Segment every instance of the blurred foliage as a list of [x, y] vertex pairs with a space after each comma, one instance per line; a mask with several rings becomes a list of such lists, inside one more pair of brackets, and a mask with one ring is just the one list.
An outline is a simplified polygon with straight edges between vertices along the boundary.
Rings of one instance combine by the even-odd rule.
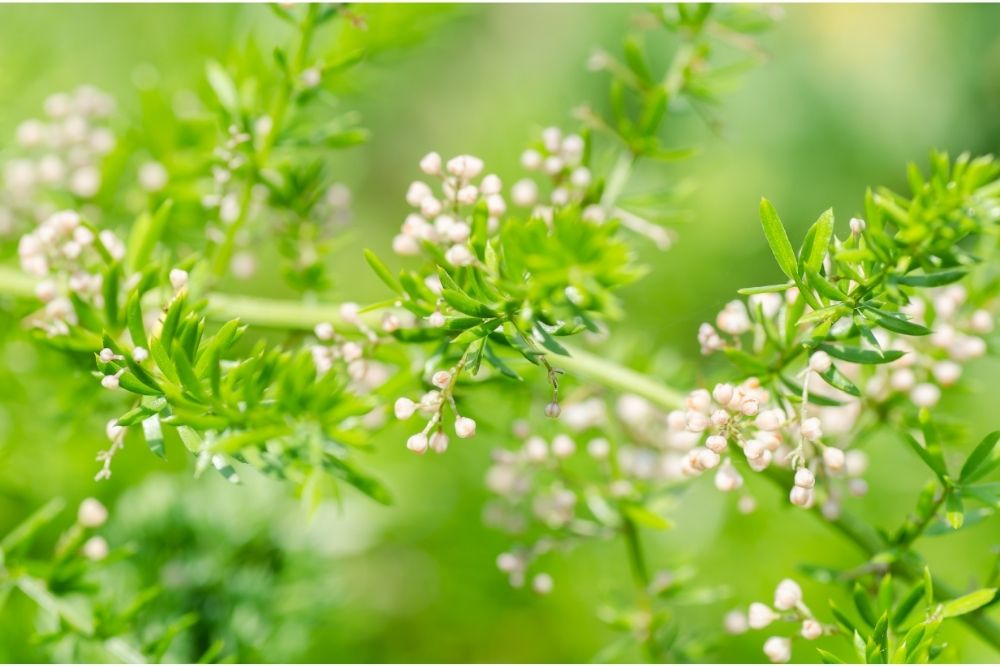
[[[236, 488], [214, 475], [195, 480], [178, 442], [167, 442], [167, 462], [152, 459], [138, 435], [130, 435], [110, 481], [93, 483], [94, 454], [106, 445], [103, 425], [120, 407], [105, 394], [95, 394], [89, 365], [29, 344], [6, 303], [0, 321], [0, 534], [5, 534], [53, 497], [98, 496], [112, 511], [105, 533], [113, 547], [134, 553], [86, 575], [111, 597], [106, 609], [125, 609], [139, 592], [155, 587], [130, 645], [147, 649], [179, 621], [183, 626], [164, 648], [165, 660], [236, 657], [246, 661], [586, 661], [615, 636], [592, 611], [616, 591], [626, 558], [613, 543], [545, 556], [558, 584], [546, 599], [510, 588], [492, 564], [504, 541], [479, 521], [488, 494], [481, 484], [490, 448], [483, 439], [416, 464], [401, 445], [405, 429], [389, 427], [365, 463], [376, 464], [397, 500], [390, 510], [351, 495], [321, 504], [311, 522], [285, 489], [252, 477]], [[606, 351], [685, 385], [704, 372], [694, 332], [738, 287], [774, 281], [773, 263], [755, 214], [761, 194], [774, 201], [793, 238], [802, 238], [818, 207], [833, 204], [841, 217], [862, 212], [857, 194], [876, 182], [906, 190], [899, 166], [932, 148], [977, 154], [1000, 150], [1000, 8], [993, 6], [825, 6], [787, 7], [779, 28], [761, 38], [767, 65], [746, 73], [723, 107], [703, 108], [669, 128], [668, 147], [705, 146], [698, 159], [666, 167], [680, 182], [698, 182], [676, 245], [667, 255], [648, 247], [641, 258], [652, 272], [623, 292], [628, 325], [613, 327]], [[366, 65], [337, 80], [335, 105], [315, 113], [331, 121], [331, 137], [355, 132], [355, 110], [374, 141], [344, 153], [320, 153], [323, 173], [352, 187], [356, 208], [343, 245], [326, 247], [321, 264], [335, 294], [359, 301], [381, 299], [385, 289], [363, 262], [362, 247], [385, 248], [407, 210], [402, 197], [417, 159], [429, 149], [474, 153], [507, 170], [539, 127], [567, 120], [569, 105], [603, 97], [609, 82], [583, 68], [594, 46], [613, 52], [631, 25], [629, 7], [528, 5], [445, 7], [383, 5], [355, 10], [370, 29]], [[230, 64], [245, 47], [272, 72], [275, 46], [288, 41], [283, 19], [262, 7], [204, 6], [3, 6], [0, 11], [0, 149], [6, 151], [17, 123], [36, 114], [47, 94], [88, 82], [114, 94], [131, 122], [175, 152], [120, 156], [133, 167], [150, 156], [197, 181], [211, 168], [191, 158], [216, 140], [217, 117], [203, 103], [205, 61]], [[680, 495], [675, 530], [650, 535], [646, 550], [657, 567], [676, 567], [697, 554], [699, 582], [726, 582], [732, 605], [769, 596], [772, 582], [802, 562], [830, 564], [854, 558], [853, 549], [761, 485], [757, 510], [748, 516], [700, 483]], [[875, 494], [854, 502], [877, 525], [897, 525], [906, 517], [927, 477], [922, 461], [889, 437], [868, 444]], [[992, 566], [996, 537], [979, 524], [944, 542], [923, 545], [935, 572], [956, 582]], [[25, 595], [11, 593], [0, 629], [0, 660], [33, 662], [47, 657]], [[999, 364], [988, 358], [970, 373], [970, 393], [951, 396], [937, 409], [946, 417], [959, 409], [976, 434], [996, 429], [991, 383]], [[285, 296], [327, 284], [308, 272], [297, 282], [282, 279], [283, 248], [262, 244], [259, 272], [238, 284], [242, 291]], [[182, 179], [165, 192], [178, 203], [165, 235], [181, 247], [198, 239], [200, 204]], [[470, 397], [469, 413], [501, 434], [527, 404], [528, 396], [501, 403], [499, 387]], [[720, 661], [760, 661], [759, 637], [745, 636], [702, 645], [704, 657]], [[945, 627], [949, 659], [965, 662], [996, 660], [996, 654], [961, 627]], [[333, 69], [357, 54], [359, 33], [340, 23], [323, 60]], [[638, 172], [626, 196], [631, 202], [662, 201], [661, 171]], [[136, 192], [118, 192], [111, 181], [99, 196], [113, 210], [111, 225], [130, 223]], [[692, 627], [717, 628], [729, 601], [684, 612]], [[273, 80], [239, 91], [257, 104], [272, 100]], [[67, 523], [39, 535], [33, 554], [48, 553]], [[309, 165], [284, 174], [303, 184], [319, 172]], [[848, 609], [852, 595], [845, 589], [835, 600]], [[102, 652], [61, 658], [113, 659]], [[806, 593], [829, 590], [811, 582]]]

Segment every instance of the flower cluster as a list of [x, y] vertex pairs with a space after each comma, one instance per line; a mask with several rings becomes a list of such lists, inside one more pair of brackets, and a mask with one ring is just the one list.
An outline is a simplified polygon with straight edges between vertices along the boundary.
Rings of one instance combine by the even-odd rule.
[[409, 450], [418, 454], [424, 454], [429, 448], [440, 455], [448, 449], [449, 439], [444, 430], [445, 409], [449, 407], [454, 417], [453, 426], [455, 435], [462, 439], [475, 436], [477, 424], [472, 418], [461, 415], [454, 397], [454, 390], [463, 365], [460, 361], [456, 366], [446, 370], [438, 370], [431, 375], [430, 382], [436, 388], [424, 393], [417, 402], [405, 397], [398, 398], [393, 407], [396, 418], [405, 422], [419, 412], [428, 419], [423, 429], [408, 438], [406, 445]]
[[[524, 151], [521, 156], [521, 166], [531, 172], [537, 172], [548, 177], [549, 184], [547, 196], [543, 197], [538, 183], [530, 178], [521, 179], [514, 184], [511, 190], [511, 201], [519, 207], [534, 209], [532, 215], [550, 220], [554, 210], [571, 204], [582, 204], [587, 201], [592, 183], [592, 174], [584, 164], [586, 145], [584, 139], [579, 134], [565, 134], [557, 127], [549, 127], [542, 132], [541, 139], [536, 145]], [[600, 206], [590, 205], [584, 209], [584, 219], [601, 222], [604, 216]]]
[[91, 86], [82, 86], [71, 93], [55, 93], [44, 101], [44, 119], [29, 119], [17, 126], [15, 139], [19, 151], [18, 156], [6, 163], [3, 175], [3, 188], [0, 192], [0, 234], [13, 233], [17, 217], [34, 223], [51, 215], [58, 205], [77, 204], [92, 198], [99, 192], [102, 184], [101, 163], [105, 156], [114, 149], [117, 139], [106, 123], [116, 106], [113, 98]]
[[[689, 448], [682, 464], [682, 472], [689, 477], [715, 469], [714, 482], [719, 491], [730, 492], [741, 488], [744, 480], [731, 458], [732, 446], [738, 448], [751, 471], [761, 472], [773, 465], [794, 469], [794, 484], [790, 492], [790, 501], [797, 506], [810, 507], [815, 503], [815, 487], [818, 479], [829, 481], [846, 476], [851, 493], [862, 494], [868, 489], [860, 478], [867, 466], [867, 456], [858, 449], [846, 450], [823, 442], [826, 428], [837, 434], [844, 434], [852, 428], [859, 404], [833, 407], [807, 406], [799, 410], [783, 407], [755, 377], [740, 384], [719, 383], [710, 392], [705, 389], [694, 390], [686, 399], [686, 409], [672, 411], [666, 417], [669, 441], [677, 448]], [[815, 352], [810, 362], [811, 372], [821, 371], [831, 363], [825, 352]], [[838, 510], [838, 491], [831, 486], [827, 491], [828, 502], [824, 507], [825, 512], [834, 516]]]
[[732, 634], [741, 634], [749, 629], [762, 630], [777, 621], [795, 624], [798, 628], [797, 635], [791, 636], [771, 636], [764, 642], [763, 651], [770, 661], [776, 663], [787, 663], [791, 658], [792, 640], [797, 636], [808, 640], [815, 640], [826, 634], [834, 633], [835, 629], [821, 623], [804, 603], [802, 590], [798, 583], [791, 579], [783, 579], [775, 589], [773, 607], [761, 602], [753, 602], [745, 614], [739, 610], [732, 611], [726, 616], [724, 624], [727, 631]]
[[69, 295], [75, 296], [99, 307], [103, 306], [103, 277], [99, 270], [106, 259], [121, 260], [125, 254], [125, 244], [110, 230], [97, 231], [94, 227], [84, 222], [76, 211], [64, 210], [52, 214], [34, 230], [23, 235], [18, 243], [18, 252], [22, 269], [27, 273], [41, 279], [36, 288], [36, 295], [46, 306], [33, 320], [34, 324], [43, 329], [51, 336], [67, 334], [69, 325], [76, 324], [77, 316]]
[[871, 400], [885, 403], [902, 396], [918, 407], [934, 407], [940, 398], [942, 390], [955, 385], [960, 379], [964, 364], [985, 354], [987, 347], [985, 338], [994, 328], [994, 310], [988, 305], [970, 303], [967, 289], [961, 285], [952, 285], [932, 290], [915, 298], [902, 309], [913, 321], [934, 328], [929, 336], [914, 338], [895, 337], [884, 331], [875, 331], [882, 348], [898, 350], [905, 354], [891, 363], [874, 367], [865, 385], [866, 394]]
[[432, 243], [443, 249], [446, 260], [454, 267], [469, 266], [475, 262], [474, 254], [468, 245], [472, 230], [472, 212], [481, 204], [488, 213], [487, 228], [489, 234], [499, 230], [500, 218], [506, 211], [506, 203], [502, 195], [502, 182], [496, 174], [487, 174], [475, 183], [484, 169], [484, 163], [480, 158], [470, 155], [460, 155], [445, 161], [437, 152], [431, 152], [420, 159], [420, 168], [423, 173], [440, 181], [440, 194], [424, 181], [413, 181], [407, 190], [406, 202], [420, 212], [408, 215], [391, 247], [397, 255], [410, 256], [420, 254], [422, 242]]

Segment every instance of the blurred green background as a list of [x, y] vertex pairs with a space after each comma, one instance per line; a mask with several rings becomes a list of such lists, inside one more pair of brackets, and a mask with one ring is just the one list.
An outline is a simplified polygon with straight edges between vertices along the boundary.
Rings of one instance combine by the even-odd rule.
[[[397, 505], [386, 509], [348, 492], [342, 511], [331, 504], [308, 523], [286, 489], [258, 480], [233, 489], [217, 478], [190, 481], [191, 462], [179, 451], [165, 464], [131, 440], [108, 483], [93, 483], [95, 451], [105, 446], [103, 423], [121, 407], [62, 356], [31, 346], [6, 311], [0, 313], [0, 535], [53, 494], [75, 501], [93, 494], [115, 509], [112, 537], [146, 544], [134, 576], [174, 582], [176, 604], [206, 615], [245, 648], [247, 658], [268, 661], [586, 661], [615, 636], [594, 615], [600, 603], [628, 586], [621, 544], [599, 543], [547, 558], [557, 586], [548, 598], [510, 589], [493, 564], [507, 540], [481, 522], [488, 452], [515, 413], [497, 397], [478, 396], [476, 417], [497, 430], [440, 456], [415, 460], [405, 452], [403, 430], [389, 430], [368, 462], [393, 488]], [[653, 272], [624, 295], [628, 320], [615, 326], [611, 349], [631, 345], [631, 360], [648, 365], [651, 356], [685, 383], [719, 371], [696, 354], [695, 330], [742, 286], [774, 282], [775, 271], [756, 219], [757, 200], [766, 194], [796, 236], [831, 204], [841, 223], [859, 210], [866, 185], [903, 186], [906, 161], [922, 161], [930, 148], [983, 153], [1000, 148], [1000, 6], [815, 5], [783, 7], [784, 19], [760, 41], [772, 58], [752, 72], [717, 112], [722, 128], [713, 133], [694, 117], [678, 118], [669, 136], [679, 145], [701, 145], [704, 151], [679, 172], [699, 185], [673, 250], [642, 250]], [[634, 7], [591, 5], [481, 5], [421, 10], [438, 17], [420, 41], [366, 65], [362, 81], [344, 93], [348, 105], [361, 111], [374, 140], [341, 156], [343, 179], [355, 192], [355, 215], [347, 243], [331, 259], [335, 298], [382, 299], [382, 290], [361, 259], [361, 247], [385, 250], [407, 210], [403, 194], [426, 150], [475, 153], [512, 182], [520, 147], [550, 123], [571, 127], [570, 110], [585, 100], [603, 100], [605, 80], [584, 70], [586, 56], [598, 45], [616, 53]], [[47, 94], [89, 82], [115, 95], [126, 113], [135, 99], [135, 69], [146, 62], [157, 68], [164, 91], [199, 86], [206, 58], [220, 58], [252, 32], [280, 40], [285, 28], [262, 6], [76, 6], [0, 6], [0, 147], [8, 143], [19, 120], [37, 114]], [[774, 585], [802, 562], [844, 564], [859, 557], [849, 546], [761, 486], [758, 511], [745, 517], [705, 477], [691, 486], [674, 511], [677, 529], [648, 539], [652, 565], [672, 568], [696, 559], [699, 581], [730, 587], [731, 602], [689, 613], [690, 633], [714, 635], [726, 610], [770, 595]], [[871, 494], [852, 503], [877, 525], [895, 525], [911, 506], [925, 476], [918, 461], [893, 438], [871, 443]], [[923, 545], [938, 573], [960, 587], [990, 562], [995, 527], [986, 522], [940, 544], [929, 538]], [[985, 390], [1000, 368], [992, 357], [971, 370], [973, 392], [947, 399], [940, 410], [968, 420], [973, 434], [997, 427], [994, 402]], [[0, 661], [37, 661], [23, 601], [13, 599], [0, 621]], [[707, 659], [759, 662], [765, 633], [751, 633], [709, 648]], [[951, 659], [968, 662], [1000, 659], [964, 629], [950, 630]], [[244, 290], [279, 294], [274, 278], [263, 273]], [[798, 643], [795, 660], [815, 660], [815, 653]], [[824, 591], [809, 583], [806, 595], [822, 604]]]

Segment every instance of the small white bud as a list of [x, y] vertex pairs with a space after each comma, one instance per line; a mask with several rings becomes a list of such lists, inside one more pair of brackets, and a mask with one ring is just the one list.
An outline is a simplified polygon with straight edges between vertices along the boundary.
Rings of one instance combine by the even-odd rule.
[[427, 318], [428, 325], [435, 328], [439, 328], [444, 326], [445, 322], [445, 317], [440, 311], [436, 311]]
[[104, 524], [108, 517], [108, 511], [101, 502], [94, 498], [87, 498], [81, 502], [78, 511], [78, 523], [82, 526], [88, 528], [95, 528]]
[[826, 447], [823, 451], [823, 458], [825, 466], [832, 472], [839, 472], [843, 470], [845, 465], [845, 455], [843, 450], [833, 447]]
[[803, 595], [801, 588], [793, 579], [783, 579], [777, 586], [775, 592], [774, 607], [779, 610], [784, 611], [793, 609], [802, 601]]
[[406, 444], [407, 448], [414, 453], [421, 454], [425, 453], [429, 445], [427, 436], [423, 433], [418, 433], [409, 437]]
[[442, 431], [437, 431], [430, 438], [429, 446], [436, 454], [442, 454], [447, 450], [449, 442], [448, 436]]
[[143, 347], [136, 347], [132, 352], [132, 356], [134, 361], [138, 363], [142, 363], [149, 357], [149, 353], [147, 349]]
[[811, 505], [813, 501], [813, 493], [812, 489], [806, 488], [799, 486], [793, 486], [790, 492], [789, 497], [791, 503], [797, 506], [803, 507], [807, 507]]
[[415, 412], [417, 408], [417, 404], [409, 398], [401, 397], [394, 404], [394, 414], [397, 419], [402, 420], [408, 420]]
[[421, 159], [419, 164], [421, 171], [428, 175], [440, 175], [442, 166], [442, 157], [436, 152], [430, 152]]
[[174, 290], [179, 291], [187, 285], [188, 281], [188, 272], [184, 270], [176, 268], [169, 271], [169, 280]]
[[548, 574], [544, 573], [540, 573], [533, 578], [532, 583], [532, 588], [534, 592], [540, 595], [550, 594], [554, 586], [552, 577]]
[[755, 399], [749, 398], [741, 402], [740, 409], [743, 414], [747, 416], [754, 416], [758, 413], [759, 407], [759, 402]]
[[815, 352], [810, 356], [809, 363], [809, 369], [817, 373], [824, 373], [829, 370], [832, 364], [832, 360], [827, 352], [820, 350]]
[[866, 223], [863, 219], [857, 218], [851, 218], [849, 222], [849, 226], [850, 230], [853, 235], [859, 235], [865, 231], [866, 227]]
[[113, 418], [107, 422], [105, 432], [109, 440], [115, 441], [124, 435], [126, 428], [118, 423], [117, 419]]
[[731, 465], [727, 463], [720, 468], [716, 474], [714, 480], [714, 484], [719, 491], [726, 492], [731, 492], [741, 487], [743, 483], [743, 479], [739, 472]]
[[565, 434], [559, 434], [552, 440], [552, 453], [558, 458], [566, 458], [570, 456], [574, 453], [576, 448], [575, 443], [571, 437]]
[[717, 384], [712, 391], [712, 396], [717, 403], [723, 406], [728, 405], [732, 400], [734, 393], [734, 389], [732, 385], [728, 384]]
[[588, 442], [587, 447], [588, 454], [595, 459], [602, 460], [608, 457], [611, 448], [608, 440], [604, 438], [594, 438]]
[[425, 199], [433, 196], [432, 190], [427, 184], [422, 181], [413, 181], [408, 187], [405, 198], [408, 204], [415, 207], [420, 207]]
[[796, 471], [794, 478], [794, 485], [802, 487], [809, 489], [815, 485], [815, 475], [807, 468], [801, 468]]
[[758, 602], [754, 602], [749, 606], [747, 618], [750, 628], [757, 630], [763, 629], [780, 616], [777, 613], [765, 604]]
[[450, 264], [457, 267], [468, 266], [474, 263], [475, 259], [472, 253], [468, 247], [464, 245], [454, 245], [446, 251], [445, 258]]
[[98, 356], [100, 361], [103, 363], [109, 363], [114, 360], [116, 356], [113, 351], [109, 348], [104, 347], [100, 352]]
[[767, 639], [762, 650], [771, 662], [776, 663], [785, 663], [789, 661], [791, 657], [791, 640], [785, 637], [775, 637]]
[[452, 377], [451, 372], [442, 370], [443, 371], [438, 371], [431, 377], [432, 384], [440, 389], [444, 389], [450, 385]]
[[708, 449], [718, 454], [720, 454], [727, 449], [727, 441], [725, 437], [721, 435], [715, 434], [708, 437], [705, 444]]
[[561, 412], [561, 409], [559, 403], [555, 401], [553, 401], [545, 405], [544, 411], [545, 415], [550, 418], [558, 418]]
[[802, 422], [800, 430], [803, 437], [810, 441], [818, 441], [823, 435], [821, 423], [819, 419], [815, 417], [811, 417]]
[[802, 637], [808, 640], [814, 640], [823, 635], [823, 628], [820, 623], [813, 619], [805, 619], [802, 624], [800, 633]]
[[95, 536], [87, 540], [84, 544], [82, 550], [84, 555], [89, 559], [93, 561], [100, 561], [105, 559], [109, 553], [109, 547], [107, 542], [103, 537]]
[[321, 322], [314, 327], [314, 333], [317, 339], [324, 341], [329, 341], [334, 338], [335, 332], [333, 325], [327, 322]]
[[101, 379], [101, 383], [104, 388], [111, 390], [118, 389], [120, 385], [119, 378], [117, 375], [106, 375]]
[[344, 302], [339, 308], [339, 313], [342, 319], [348, 323], [357, 324], [360, 312], [360, 307], [357, 303], [351, 302]]
[[454, 426], [457, 437], [464, 439], [469, 438], [474, 436], [476, 431], [476, 423], [473, 419], [466, 417], [458, 417], [455, 422]]
[[737, 635], [745, 633], [749, 627], [746, 615], [741, 610], [734, 610], [727, 613], [724, 619], [723, 625], [725, 630], [728, 634]]
[[939, 401], [941, 397], [941, 391], [935, 384], [929, 383], [920, 383], [915, 386], [910, 393], [910, 399], [917, 407], [927, 408], [935, 406]]
[[548, 447], [544, 439], [538, 436], [534, 436], [527, 439], [523, 446], [524, 452], [526, 457], [529, 461], [536, 462], [544, 461], [548, 455]]
[[522, 153], [521, 158], [521, 163], [524, 168], [530, 171], [535, 171], [541, 167], [543, 159], [542, 155], [537, 150], [529, 149]]

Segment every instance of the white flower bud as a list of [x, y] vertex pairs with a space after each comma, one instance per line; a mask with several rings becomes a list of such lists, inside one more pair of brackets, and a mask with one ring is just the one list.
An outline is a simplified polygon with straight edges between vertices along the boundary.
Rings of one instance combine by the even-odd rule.
[[84, 500], [79, 507], [77, 520], [80, 525], [87, 528], [95, 528], [104, 524], [108, 517], [108, 512], [104, 505], [96, 499], [91, 497]]
[[779, 618], [778, 614], [768, 606], [759, 602], [753, 602], [749, 607], [747, 617], [750, 628], [757, 630], [767, 627], [770, 623]]
[[399, 234], [394, 237], [392, 243], [392, 249], [395, 254], [402, 256], [414, 256], [420, 253], [420, 245], [418, 240], [414, 237], [403, 234]]
[[962, 367], [955, 362], [946, 360], [935, 363], [932, 369], [932, 373], [937, 382], [946, 387], [953, 385], [959, 380], [962, 372]]
[[705, 444], [708, 449], [718, 454], [720, 454], [727, 449], [727, 441], [725, 437], [721, 435], [715, 434], [708, 437]]
[[438, 371], [431, 377], [432, 384], [440, 389], [444, 389], [450, 385], [452, 377], [451, 372], [442, 370], [443, 371]]
[[759, 402], [755, 399], [750, 398], [743, 400], [740, 406], [740, 411], [747, 416], [754, 416], [758, 413], [759, 407]]
[[123, 436], [127, 428], [117, 423], [119, 422], [114, 418], [107, 422], [105, 433], [109, 440], [114, 441]]
[[405, 397], [400, 397], [394, 404], [394, 414], [397, 419], [402, 420], [408, 420], [415, 412], [417, 408], [417, 404], [410, 399]]
[[571, 437], [565, 434], [558, 434], [552, 441], [552, 453], [558, 458], [566, 458], [570, 456], [574, 453], [576, 448], [575, 443]]
[[843, 450], [833, 447], [826, 447], [823, 451], [823, 459], [824, 463], [829, 470], [834, 473], [842, 471], [845, 465], [845, 455]]
[[530, 461], [535, 462], [544, 461], [548, 455], [548, 446], [544, 439], [538, 436], [532, 436], [525, 441], [523, 445], [524, 456]]
[[532, 206], [537, 202], [538, 196], [538, 187], [536, 183], [530, 179], [523, 179], [516, 182], [513, 187], [511, 193], [512, 200], [517, 206], [526, 207]]
[[790, 610], [794, 608], [802, 602], [803, 594], [800, 586], [793, 579], [783, 579], [777, 586], [775, 592], [774, 607], [779, 610], [784, 611]]
[[799, 486], [793, 486], [790, 492], [789, 497], [791, 503], [797, 506], [803, 507], [807, 507], [811, 505], [813, 501], [813, 493], [812, 489]]
[[969, 325], [971, 330], [975, 333], [984, 334], [991, 332], [994, 325], [992, 316], [990, 312], [983, 309], [979, 309], [972, 314]]
[[521, 560], [513, 554], [505, 552], [498, 555], [496, 562], [498, 569], [502, 572], [507, 573], [511, 573], [519, 569], [521, 565]]
[[109, 348], [105, 347], [106, 348], [102, 348], [98, 355], [99, 359], [102, 363], [109, 363], [114, 360], [116, 356], [113, 351]]
[[414, 181], [409, 186], [405, 198], [408, 204], [415, 207], [420, 207], [423, 201], [429, 197], [433, 197], [433, 193], [430, 187], [422, 181]]
[[478, 198], [479, 194], [478, 188], [472, 185], [468, 185], [459, 189], [456, 195], [456, 199], [460, 204], [469, 205], [475, 203]]
[[174, 290], [179, 291], [187, 285], [188, 281], [188, 272], [184, 270], [176, 268], [169, 271], [169, 280]]
[[731, 492], [741, 487], [743, 483], [743, 479], [739, 472], [731, 465], [727, 463], [720, 468], [716, 474], [714, 480], [714, 484], [719, 491], [726, 492]]
[[814, 487], [815, 483], [815, 475], [807, 468], [801, 468], [796, 471], [794, 478], [794, 485], [809, 489]]
[[445, 258], [450, 264], [457, 267], [468, 266], [474, 263], [475, 259], [472, 253], [468, 247], [464, 245], [454, 245], [446, 251]]
[[928, 408], [935, 406], [939, 401], [941, 397], [941, 391], [935, 384], [929, 383], [920, 383], [915, 386], [910, 393], [910, 399], [917, 407]]
[[780, 410], [767, 410], [758, 414], [755, 420], [755, 426], [764, 431], [775, 431], [780, 428], [784, 419], [784, 413]]
[[706, 470], [715, 468], [720, 463], [720, 457], [718, 453], [706, 448], [697, 449], [697, 460], [700, 468]]
[[432, 196], [428, 196], [421, 200], [419, 207], [422, 215], [428, 218], [434, 218], [442, 212], [443, 208], [442, 203]]
[[473, 419], [466, 417], [458, 417], [455, 421], [454, 427], [457, 436], [462, 439], [473, 437], [476, 431], [476, 423]]
[[532, 583], [532, 588], [534, 592], [540, 595], [545, 595], [551, 593], [554, 585], [552, 577], [548, 574], [544, 573], [540, 573], [533, 578]]
[[755, 439], [750, 439], [745, 442], [743, 449], [744, 453], [748, 460], [756, 460], [762, 458], [768, 450], [762, 441]]
[[604, 438], [594, 438], [588, 442], [587, 447], [588, 454], [595, 459], [602, 460], [607, 458], [610, 453], [611, 446], [608, 440]]
[[317, 339], [324, 341], [328, 341], [334, 339], [335, 331], [333, 325], [327, 322], [321, 322], [314, 327], [314, 333]]
[[815, 352], [810, 356], [809, 363], [809, 369], [817, 373], [824, 373], [830, 369], [832, 364], [832, 360], [827, 352], [820, 350]]
[[143, 347], [136, 347], [132, 352], [132, 357], [135, 362], [140, 363], [144, 362], [149, 357], [149, 353], [147, 349]]
[[448, 436], [443, 431], [437, 431], [430, 437], [429, 446], [436, 454], [442, 454], [447, 450], [449, 442]]
[[688, 411], [686, 415], [686, 427], [688, 431], [699, 433], [708, 428], [709, 424], [709, 420], [703, 413], [694, 411]]
[[529, 149], [522, 153], [521, 158], [521, 164], [526, 170], [533, 171], [537, 170], [541, 167], [543, 159], [542, 155], [537, 150]]
[[544, 161], [543, 168], [546, 173], [553, 176], [559, 174], [563, 169], [565, 165], [562, 159], [557, 156], [549, 156]]
[[823, 433], [821, 423], [819, 419], [815, 417], [811, 417], [802, 422], [800, 430], [803, 437], [810, 441], [816, 441], [822, 438]]
[[723, 624], [725, 630], [728, 634], [737, 635], [745, 633], [748, 629], [748, 621], [746, 616], [741, 610], [733, 610], [726, 614]]
[[859, 218], [851, 218], [849, 222], [849, 227], [853, 235], [859, 235], [864, 232], [866, 228], [866, 224], [864, 220]]
[[789, 661], [791, 657], [791, 640], [787, 638], [774, 636], [767, 639], [762, 650], [771, 662], [776, 663], [785, 663]]
[[435, 328], [439, 328], [444, 326], [445, 322], [445, 317], [440, 311], [436, 311], [427, 318], [428, 325]]
[[109, 553], [109, 547], [107, 542], [103, 537], [95, 536], [87, 540], [84, 544], [82, 550], [84, 556], [93, 561], [100, 561], [105, 559]]
[[559, 417], [561, 410], [559, 403], [555, 401], [552, 401], [545, 405], [544, 411], [545, 415], [550, 418], [554, 419]]
[[722, 406], [728, 405], [732, 400], [734, 393], [734, 389], [732, 385], [728, 384], [718, 384], [713, 388], [712, 395], [715, 401]]
[[571, 175], [570, 179], [573, 186], [579, 189], [583, 189], [590, 185], [591, 179], [591, 172], [585, 167], [579, 167], [574, 169]]
[[418, 454], [422, 454], [426, 452], [429, 444], [427, 436], [423, 433], [417, 433], [408, 438], [406, 445], [409, 450]]
[[111, 390], [118, 389], [120, 385], [119, 378], [117, 375], [106, 375], [101, 379], [101, 383], [104, 388]]
[[802, 624], [800, 633], [802, 637], [808, 640], [814, 640], [823, 635], [823, 628], [820, 623], [813, 619], [805, 619]]
[[846, 452], [845, 459], [845, 469], [848, 476], [853, 477], [857, 477], [864, 474], [868, 467], [868, 457], [865, 452], [857, 449], [853, 449]]
[[423, 157], [420, 161], [419, 164], [421, 171], [428, 175], [440, 175], [442, 166], [442, 157], [436, 152], [430, 152]]

